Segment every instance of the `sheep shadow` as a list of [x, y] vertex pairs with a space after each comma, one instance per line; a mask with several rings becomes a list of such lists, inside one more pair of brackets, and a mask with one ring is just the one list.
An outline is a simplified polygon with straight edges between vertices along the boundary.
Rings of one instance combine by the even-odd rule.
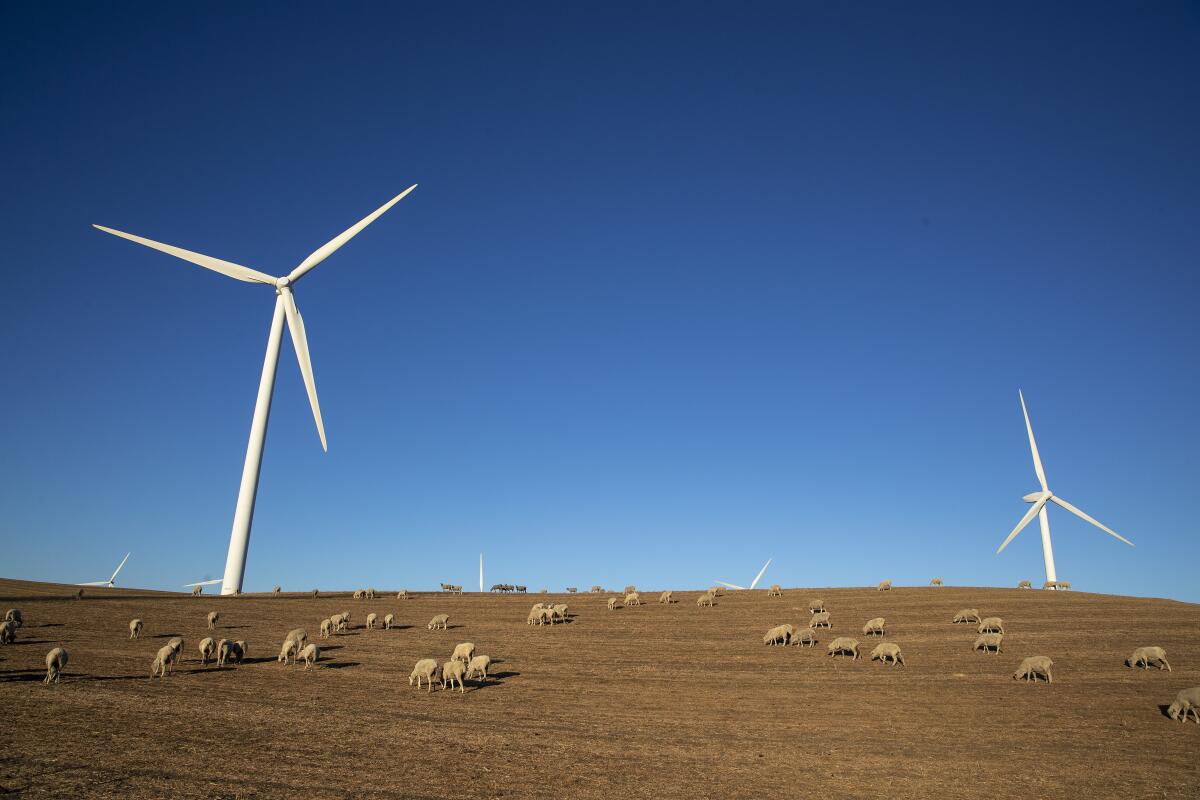
[[1169, 710], [1169, 704], [1159, 704], [1158, 707], [1162, 715], [1168, 719], [1170, 719]]
[[331, 645], [327, 646], [320, 646], [321, 652], [327, 652], [339, 650], [344, 648], [344, 646], [338, 645]]
[[167, 638], [172, 638], [183, 635], [177, 633], [164, 633], [160, 634], [156, 634], [146, 638], [162, 639]]
[[387, 630], [405, 630], [412, 629], [415, 625], [402, 625], [394, 623], [390, 629], [384, 629]]
[[50, 627], [61, 627], [65, 626], [65, 623], [41, 623], [35, 626], [28, 626], [31, 627], [45, 628]]
[[278, 661], [277, 657], [265, 656], [253, 658], [247, 657], [242, 659], [241, 663], [246, 664], [257, 664]]
[[245, 629], [251, 627], [248, 625], [221, 625], [215, 630], [234, 630]]
[[520, 672], [511, 671], [490, 673], [486, 679], [476, 678], [467, 679], [467, 682], [472, 684], [472, 692], [476, 692], [482, 690], [502, 685], [503, 679], [519, 676]]
[[54, 643], [54, 640], [44, 640], [29, 639], [25, 640], [19, 640], [11, 642], [10, 645], [14, 646], [42, 644], [50, 644]]
[[323, 664], [321, 668], [328, 669], [340, 669], [356, 667], [362, 664], [359, 662], [348, 661], [350, 662], [334, 662]]
[[0, 682], [29, 682], [37, 680], [44, 680], [45, 674], [45, 670], [19, 670], [0, 674]]

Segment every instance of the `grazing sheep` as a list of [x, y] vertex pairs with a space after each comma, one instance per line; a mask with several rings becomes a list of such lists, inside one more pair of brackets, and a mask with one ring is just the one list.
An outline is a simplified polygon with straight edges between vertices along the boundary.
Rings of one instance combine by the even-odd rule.
[[640, 594], [637, 592], [633, 592], [626, 595], [623, 602], [624, 606], [637, 606], [641, 605]]
[[366, 629], [370, 630], [374, 628], [377, 618], [377, 613], [372, 612], [367, 615], [366, 620]]
[[305, 664], [305, 670], [309, 669], [319, 660], [320, 654], [319, 647], [314, 643], [309, 643], [299, 654], [299, 658], [303, 660]]
[[314, 599], [318, 599], [319, 597], [319, 590], [314, 588], [312, 591], [312, 598]]
[[320, 638], [329, 638], [334, 624], [332, 620], [327, 618], [321, 621], [320, 626]]
[[129, 622], [130, 639], [139, 639], [143, 628], [143, 621], [136, 617]]
[[939, 577], [935, 577], [930, 581], [930, 586], [942, 586], [944, 581]]
[[342, 624], [342, 631], [350, 627], [352, 616], [350, 611], [343, 611], [341, 614]]
[[660, 595], [658, 600], [659, 604], [671, 604], [674, 602], [673, 597], [673, 593], [670, 591], [663, 591]]
[[349, 622], [348, 617], [344, 614], [337, 614], [330, 618], [336, 632], [343, 632], [347, 630]]
[[366, 590], [364, 595], [365, 599], [373, 600], [376, 599], [376, 590], [372, 587], [370, 587]]
[[359, 589], [360, 590], [354, 590], [353, 595], [353, 600], [358, 600], [362, 599], [364, 594], [363, 590]]
[[867, 621], [862, 630], [863, 635], [869, 636], [874, 635], [884, 636], [885, 630], [885, 618], [879, 617]]
[[208, 614], [207, 619], [207, 628], [210, 630], [214, 630], [218, 621], [220, 616], [218, 612], [213, 611]]
[[82, 588], [77, 590], [74, 596], [76, 600], [82, 600], [84, 596], [84, 591]]
[[891, 663], [893, 666], [905, 664], [899, 645], [885, 642], [877, 645], [871, 653], [870, 660], [879, 660], [884, 663]]
[[61, 674], [68, 661], [69, 655], [66, 649], [61, 647], [56, 647], [49, 651], [45, 659], [47, 671], [44, 683], [59, 682]]
[[273, 587], [272, 594], [277, 597], [281, 592], [281, 586], [277, 585]]
[[1044, 583], [1042, 588], [1045, 590], [1056, 589], [1060, 584], [1056, 581], [1047, 580]]
[[15, 634], [17, 629], [12, 620], [6, 620], [0, 624], [0, 645], [9, 644], [15, 642]]
[[388, 613], [383, 620], [383, 626], [385, 630], [389, 630], [393, 627], [395, 620], [394, 614]]
[[169, 638], [168, 645], [177, 651], [176, 652], [181, 654], [185, 643], [183, 638], [177, 636], [170, 639]]
[[293, 629], [286, 634], [285, 638], [294, 639], [300, 647], [301, 647], [308, 643], [308, 635], [305, 629], [301, 628]]
[[1051, 669], [1054, 662], [1047, 656], [1031, 656], [1023, 660], [1013, 675], [1013, 679], [1036, 681], [1040, 678], [1044, 678], [1048, 683], [1052, 683]]
[[794, 632], [791, 641], [791, 645], [806, 645], [810, 647], [814, 647], [817, 641], [814, 632], [810, 629], [805, 628]]
[[699, 607], [714, 607], [714, 596], [710, 593], [706, 593], [698, 597], [696, 604]]
[[1177, 719], [1186, 724], [1190, 712], [1200, 725], [1200, 687], [1193, 687], [1188, 689], [1181, 690], [1168, 708], [1168, 716], [1173, 720]]
[[300, 644], [294, 639], [288, 638], [284, 641], [276, 663], [281, 663], [288, 664], [290, 659], [291, 663], [295, 663], [296, 655], [300, 649]]
[[449, 616], [445, 614], [439, 614], [434, 616], [427, 626], [427, 630], [436, 630], [440, 629], [444, 630], [448, 629], [448, 624]]
[[198, 585], [192, 588], [192, 596], [201, 596], [203, 593], [203, 586]]
[[576, 593], [577, 591], [577, 587], [567, 587], [566, 589], [567, 593]]
[[465, 663], [469, 662], [474, 654], [475, 644], [469, 643], [461, 643], [456, 646], [451, 657], [451, 661], [461, 661]]
[[822, 599], [814, 599], [809, 601], [809, 611], [813, 614], [826, 611], [825, 605]]
[[590, 587], [590, 592], [595, 593], [603, 593], [603, 588], [599, 585], [594, 585]]
[[998, 633], [986, 633], [978, 636], [974, 643], [973, 648], [976, 651], [990, 652], [998, 654], [1002, 651], [1002, 643], [1003, 635]]
[[527, 625], [542, 624], [542, 608], [538, 607], [534, 607], [529, 613], [527, 617]]
[[886, 591], [891, 590], [892, 586], [891, 580], [884, 580], [879, 583], [877, 587], [877, 591]]
[[212, 637], [207, 637], [199, 642], [199, 650], [201, 657], [202, 666], [206, 666], [209, 658], [215, 655], [216, 651], [216, 643]]
[[841, 654], [848, 654], [852, 656], [852, 660], [856, 660], [859, 658], [858, 647], [858, 641], [849, 637], [837, 637], [832, 641], [828, 647], [828, 655], [833, 656]]
[[1133, 667], [1142, 666], [1145, 670], [1152, 666], [1157, 666], [1159, 670], [1165, 669], [1172, 672], [1170, 665], [1167, 660], [1165, 650], [1157, 646], [1138, 647], [1125, 662], [1126, 667]]
[[779, 584], [774, 584], [767, 590], [767, 597], [782, 597], [783, 595], [781, 587]]
[[1071, 583], [1068, 581], [1059, 581], [1057, 584], [1057, 588], [1060, 590], [1071, 590]]
[[538, 625], [550, 624], [553, 625], [559, 617], [552, 607], [544, 607], [538, 611]]
[[989, 617], [982, 620], [979, 625], [977, 631], [979, 633], [1005, 633], [1002, 620], [998, 617]]
[[794, 632], [794, 627], [788, 624], [784, 624], [773, 627], [766, 632], [763, 637], [763, 644], [768, 645], [789, 644]]
[[441, 670], [441, 689], [445, 690], [448, 684], [452, 689], [455, 681], [457, 680], [461, 693], [465, 692], [463, 681], [466, 670], [466, 665], [460, 661], [453, 660], [443, 663]]
[[615, 610], [617, 606], [617, 598], [613, 597], [609, 597], [607, 601], [607, 606], [608, 610]]
[[823, 611], [812, 614], [809, 625], [809, 628], [817, 628], [822, 627], [827, 629], [831, 628], [830, 613], [826, 611]]
[[473, 656], [468, 665], [465, 677], [469, 679], [476, 675], [480, 675], [484, 681], [488, 678], [487, 671], [491, 664], [491, 658], [487, 655]]
[[555, 618], [561, 621], [564, 621], [568, 619], [568, 604], [554, 604], [551, 609]]
[[1016, 587], [1019, 589], [1031, 589], [1032, 585], [1031, 581], [1027, 580], [1021, 580]]
[[406, 600], [409, 596], [408, 590], [402, 588], [398, 591], [397, 595], [397, 599]]
[[724, 595], [724, 589], [720, 586], [713, 586], [708, 589], [707, 592], [714, 597], [719, 597]]
[[973, 623], [978, 624], [981, 618], [977, 609], [969, 608], [960, 610], [953, 618], [953, 623]]
[[[217, 649], [217, 665], [222, 666], [230, 662], [240, 663], [245, 656], [246, 646], [245, 641], [233, 641], [222, 639], [218, 642]], [[289, 640], [294, 642], [298, 649], [299, 643], [295, 640]]]
[[410, 676], [409, 681], [411, 687], [415, 677], [418, 689], [421, 688], [422, 679], [424, 679], [428, 685], [428, 691], [432, 691], [432, 683], [438, 672], [438, 665], [435, 659], [429, 658], [418, 660]]
[[6, 611], [5, 620], [14, 623], [13, 628], [20, 628], [23, 624], [23, 618], [20, 610], [14, 608]]
[[180, 652], [174, 648], [170, 643], [160, 648], [152, 664], [151, 675], [152, 678], [156, 675], [162, 678], [169, 672], [173, 672], [173, 667], [177, 660]]

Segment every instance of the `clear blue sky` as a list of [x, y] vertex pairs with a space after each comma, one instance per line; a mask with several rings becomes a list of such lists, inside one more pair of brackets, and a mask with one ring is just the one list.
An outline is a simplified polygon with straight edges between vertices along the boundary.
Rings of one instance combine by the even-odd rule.
[[694, 587], [749, 580], [769, 555], [776, 561], [763, 580], [791, 585], [863, 585], [881, 580], [1007, 585], [1044, 578], [1036, 525], [994, 556], [1036, 485], [1016, 392], [1024, 388], [1052, 489], [1137, 543], [1132, 550], [1056, 508], [1051, 513], [1060, 576], [1082, 589], [1198, 600], [1198, 258], [1200, 239], [1200, 6], [1163, 4], [789, 4], [699, 9], [693, 4], [371, 5], [5, 6], [0, 25], [3, 279], [0, 320], [5, 440], [0, 457], [0, 575], [63, 581], [103, 580], [128, 549], [125, 585], [168, 587], [221, 574], [273, 299], [270, 288], [237, 282], [93, 230], [97, 222], [278, 274], [412, 182], [420, 188], [298, 284], [331, 449], [322, 454], [289, 341], [284, 342], [246, 576], [248, 590], [475, 584], [478, 552], [486, 552], [489, 583]]

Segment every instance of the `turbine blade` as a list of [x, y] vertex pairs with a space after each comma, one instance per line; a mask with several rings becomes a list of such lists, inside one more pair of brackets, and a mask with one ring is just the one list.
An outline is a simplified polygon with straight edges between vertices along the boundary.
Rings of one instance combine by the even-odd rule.
[[117, 568], [112, 575], [109, 581], [110, 583], [114, 582], [116, 577], [123, 567], [129, 557], [132, 554], [128, 552], [124, 559], [122, 560]]
[[1003, 542], [996, 552], [997, 556], [1011, 542], [1022, 529], [1028, 525], [1046, 503], [1048, 498], [1044, 497], [1034, 503], [1017, 525]]
[[362, 230], [416, 188], [418, 184], [414, 184], [363, 219], [319, 248], [311, 254], [288, 275], [289, 279], [294, 282], [331, 255]]
[[769, 558], [760, 571], [754, 580], [749, 588], [752, 590], [754, 589], [771, 562], [772, 559]]
[[1032, 429], [1031, 424], [1025, 402], [1023, 398], [1023, 394], [1019, 389], [1019, 395], [1025, 420], [1030, 445], [1036, 473], [1043, 491], [1049, 491], [1046, 478]]
[[1063, 508], [1132, 547], [1133, 543], [1115, 532], [1073, 505], [1066, 501], [1056, 496], [1050, 496], [1050, 500]]
[[722, 581], [718, 580], [714, 582], [733, 589], [740, 590], [745, 590], [746, 587], [736, 585]]
[[303, 320], [296, 305], [293, 294], [289, 288], [285, 287], [281, 290], [285, 300], [285, 311], [289, 328], [300, 368], [323, 450], [327, 451], [327, 443], [319, 404]]
[[238, 264], [158, 242], [99, 225], [92, 225], [97, 229], [168, 254], [242, 281], [274, 285], [276, 281], [274, 277]]
[[101, 581], [100, 582], [96, 582], [78, 583], [74, 585], [81, 586], [108, 586], [110, 582], [106, 581]]
[[223, 578], [216, 579], [203, 581], [193, 583], [185, 584], [184, 587], [192, 587], [199, 586], [212, 585], [219, 584], [223, 582]]

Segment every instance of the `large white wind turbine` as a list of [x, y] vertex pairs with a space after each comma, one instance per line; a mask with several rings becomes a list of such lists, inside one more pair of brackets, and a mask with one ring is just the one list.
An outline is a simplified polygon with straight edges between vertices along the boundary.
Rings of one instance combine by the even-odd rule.
[[1133, 543], [1126, 539], [1088, 515], [1078, 508], [1052, 493], [1049, 489], [1032, 429], [1023, 394], [1019, 389], [1019, 394], [1031, 449], [1035, 471], [1042, 490], [1025, 495], [1022, 500], [1033, 505], [996, 551], [997, 556], [1037, 514], [1039, 518], [1046, 574], [1046, 581], [1051, 582], [1057, 581], [1047, 513], [1047, 503], [1052, 502], [1132, 547]]
[[118, 574], [121, 570], [129, 557], [132, 553], [127, 553], [118, 566], [110, 578], [106, 581], [80, 583], [75, 585], [84, 586], [101, 586], [111, 588], [115, 585], [115, 580]]
[[[748, 588], [752, 590], [754, 589], [764, 573], [773, 559], [769, 558]], [[739, 590], [746, 590], [747, 588], [722, 581], [715, 581], [718, 583], [729, 588]]]
[[274, 287], [276, 299], [235, 512], [221, 594], [235, 594], [241, 590], [265, 437], [282, 335], [282, 322], [286, 319], [322, 446], [327, 452], [327, 444], [315, 386], [304, 323], [293, 296], [293, 284], [331, 255], [368, 225], [416, 188], [414, 184], [369, 215], [313, 252], [285, 277], [276, 277], [233, 263], [98, 225], [98, 229], [146, 246], [242, 281]]

